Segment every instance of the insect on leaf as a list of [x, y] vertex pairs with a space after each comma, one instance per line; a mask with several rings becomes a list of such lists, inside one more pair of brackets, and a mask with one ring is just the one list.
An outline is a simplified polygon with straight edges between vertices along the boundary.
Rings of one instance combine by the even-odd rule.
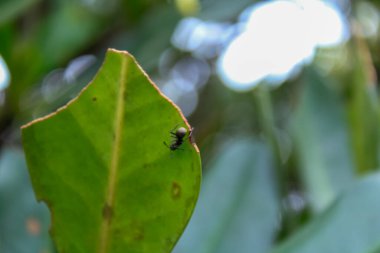
[[22, 128], [23, 143], [34, 189], [38, 199], [46, 202], [52, 214], [52, 235], [59, 252], [130, 253], [166, 253], [171, 251], [186, 225], [191, 215], [199, 192], [201, 173], [200, 157], [197, 147], [186, 136], [179, 150], [170, 150], [163, 142], [174, 142], [170, 132], [175, 126], [184, 127], [189, 133], [190, 127], [177, 107], [160, 93], [131, 55], [126, 52], [109, 50], [103, 65], [94, 79], [77, 97], [55, 113], [29, 123]]

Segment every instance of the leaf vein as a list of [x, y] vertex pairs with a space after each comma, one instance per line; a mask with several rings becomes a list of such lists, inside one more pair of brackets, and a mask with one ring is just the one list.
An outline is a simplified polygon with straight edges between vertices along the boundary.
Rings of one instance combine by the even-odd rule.
[[[124, 94], [126, 87], [126, 79], [127, 59], [124, 57], [122, 57], [122, 61], [119, 82], [119, 91], [117, 101], [115, 120], [115, 136], [112, 149], [112, 153], [110, 167], [109, 171], [110, 175], [108, 181], [108, 186], [106, 198], [106, 203], [103, 205], [112, 209], [114, 205], [115, 190], [117, 174], [119, 163], [120, 154], [121, 138], [123, 127], [123, 123], [124, 105], [125, 101], [124, 98]], [[101, 226], [100, 237], [100, 242], [99, 253], [106, 253], [107, 251], [109, 240], [109, 234], [110, 224], [112, 217], [108, 216], [102, 216], [103, 218]]]

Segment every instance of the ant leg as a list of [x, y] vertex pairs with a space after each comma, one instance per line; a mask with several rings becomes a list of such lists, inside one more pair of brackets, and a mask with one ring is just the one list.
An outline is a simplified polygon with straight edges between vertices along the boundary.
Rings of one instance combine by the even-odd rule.
[[193, 126], [190, 130], [189, 135], [188, 137], [191, 143], [194, 144], [195, 142], [193, 136], [193, 132], [194, 128]]
[[171, 147], [164, 141], [163, 144], [169, 148]]
[[179, 124], [175, 125], [175, 127], [169, 132], [175, 134], [174, 130], [176, 130], [178, 128]]
[[176, 124], [175, 126], [170, 132], [173, 137], [176, 137], [176, 130], [179, 128], [177, 127], [181, 124]]

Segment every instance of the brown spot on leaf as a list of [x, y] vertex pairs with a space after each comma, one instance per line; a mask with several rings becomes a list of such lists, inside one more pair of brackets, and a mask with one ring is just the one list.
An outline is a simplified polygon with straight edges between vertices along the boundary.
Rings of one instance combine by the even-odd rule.
[[107, 203], [106, 203], [103, 208], [102, 213], [103, 218], [109, 221], [112, 219], [113, 214], [113, 210], [111, 206]]
[[144, 228], [141, 223], [134, 221], [132, 221], [128, 228], [128, 231], [130, 235], [130, 239], [134, 241], [142, 241], [145, 237]]
[[181, 187], [177, 182], [173, 182], [172, 184], [172, 188], [171, 192], [172, 196], [173, 199], [177, 199], [180, 198], [181, 194]]
[[41, 225], [39, 220], [33, 217], [29, 217], [26, 221], [26, 229], [29, 234], [36, 236], [40, 234], [41, 230]]
[[135, 229], [133, 239], [136, 241], [140, 241], [144, 239], [144, 233], [142, 229], [141, 228], [136, 230]]

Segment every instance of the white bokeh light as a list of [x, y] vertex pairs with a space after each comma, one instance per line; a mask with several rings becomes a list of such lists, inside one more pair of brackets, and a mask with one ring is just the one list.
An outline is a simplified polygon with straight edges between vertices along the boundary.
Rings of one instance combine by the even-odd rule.
[[210, 59], [216, 57], [220, 52], [223, 47], [230, 39], [232, 37], [235, 30], [233, 25], [228, 23], [224, 23], [207, 21], [203, 21], [197, 18], [192, 17], [190, 18], [186, 18], [180, 21], [175, 30], [171, 39], [172, 44], [176, 47], [184, 51], [192, 52], [193, 55], [198, 56], [202, 58], [208, 58]]
[[9, 71], [5, 62], [1, 56], [0, 57], [0, 91], [3, 90], [9, 86], [10, 78], [10, 76]]
[[315, 42], [317, 46], [322, 46], [327, 47], [336, 45], [347, 39], [348, 35], [348, 28], [345, 20], [342, 15], [339, 11], [335, 6], [323, 1], [311, 0], [304, 0], [299, 2], [304, 10], [308, 23], [311, 23], [309, 30], [310, 35], [314, 36]]
[[218, 64], [218, 72], [228, 87], [237, 90], [249, 90], [262, 80], [275, 84], [281, 83], [294, 73], [302, 64], [309, 62], [313, 59], [317, 46], [334, 46], [347, 38], [347, 28], [344, 19], [338, 10], [328, 3], [314, 0], [292, 1], [278, 0], [255, 5], [242, 14], [245, 19], [245, 26], [241, 34], [236, 37], [228, 46], [219, 59]]

